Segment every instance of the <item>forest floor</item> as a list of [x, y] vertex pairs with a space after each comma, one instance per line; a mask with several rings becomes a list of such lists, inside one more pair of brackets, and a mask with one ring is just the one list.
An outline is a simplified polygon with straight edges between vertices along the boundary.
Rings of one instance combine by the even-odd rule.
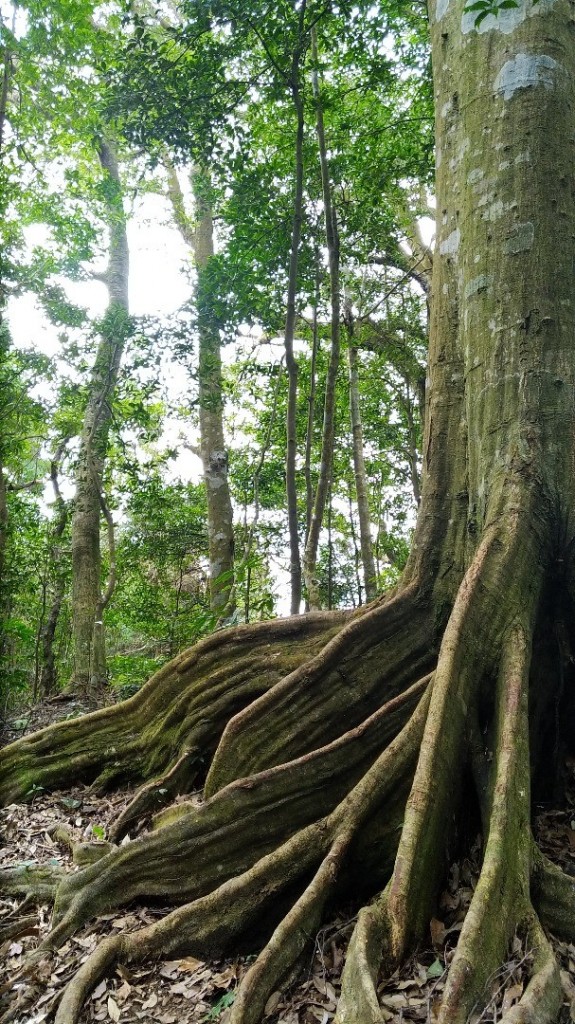
[[[121, 966], [112, 977], [99, 983], [83, 1012], [82, 1022], [111, 1021], [126, 1024], [146, 1020], [160, 1024], [223, 1024], [237, 985], [250, 960], [246, 957], [208, 963], [189, 958], [153, 963], [133, 971]], [[1, 845], [0, 868], [24, 863], [57, 864], [74, 871], [69, 840], [73, 843], [105, 839], [108, 824], [130, 797], [125, 791], [97, 798], [86, 786], [49, 794], [39, 791], [28, 805], [12, 805], [0, 812]], [[379, 993], [384, 1022], [433, 1022], [444, 985], [444, 979], [479, 872], [480, 836], [468, 857], [452, 865], [426, 942], [400, 972], [381, 982]], [[117, 929], [134, 930], [164, 915], [166, 907], [135, 906], [89, 923], [57, 952], [0, 996], [0, 1023], [37, 1024], [51, 1020], [65, 985], [103, 937]], [[346, 947], [354, 924], [353, 908], [343, 908], [320, 933], [297, 982], [288, 991], [272, 993], [265, 1010], [268, 1024], [328, 1024], [334, 1017]], [[49, 931], [50, 907], [25, 907], [22, 900], [0, 898], [0, 931], [12, 922], [21, 924], [6, 942], [0, 944], [0, 993], [8, 980], [17, 976], [28, 954]], [[566, 871], [575, 877], [575, 761], [567, 765], [567, 799], [563, 809], [541, 809], [534, 824], [540, 848]], [[517, 937], [510, 947], [507, 964], [491, 980], [485, 1008], [472, 1014], [470, 1024], [493, 1024], [520, 998], [529, 975], [530, 952]], [[57, 719], [75, 716], [90, 708], [78, 701], [63, 703], [43, 702], [32, 710], [20, 709], [6, 724], [0, 745]], [[575, 945], [552, 940], [561, 965], [565, 999], [560, 1021], [575, 1021]]]

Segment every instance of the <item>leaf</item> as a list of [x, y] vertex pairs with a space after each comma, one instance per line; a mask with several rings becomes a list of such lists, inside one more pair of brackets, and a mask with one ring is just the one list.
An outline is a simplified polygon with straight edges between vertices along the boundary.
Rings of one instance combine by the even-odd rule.
[[91, 998], [93, 1001], [97, 1000], [102, 997], [105, 993], [107, 989], [107, 983], [105, 979], [97, 985], [92, 994]]
[[505, 991], [502, 1003], [501, 1010], [503, 1016], [521, 997], [523, 993], [523, 986], [521, 983], [517, 983], [509, 988]]
[[157, 1005], [158, 1001], [158, 997], [156, 993], [152, 992], [149, 997], [142, 1005], [142, 1009], [152, 1009]]
[[432, 979], [439, 978], [443, 975], [444, 968], [440, 960], [436, 959], [427, 969], [426, 973], [428, 979]]
[[204, 966], [204, 962], [195, 958], [190, 956], [180, 960], [178, 964], [178, 971], [193, 972]]
[[111, 1019], [117, 1023], [120, 1019], [121, 1011], [118, 1005], [112, 997], [113, 996], [109, 996], [107, 1002], [107, 1006], [108, 1014]]
[[430, 922], [430, 928], [432, 940], [434, 946], [442, 946], [445, 939], [446, 930], [443, 922], [436, 918], [432, 918]]

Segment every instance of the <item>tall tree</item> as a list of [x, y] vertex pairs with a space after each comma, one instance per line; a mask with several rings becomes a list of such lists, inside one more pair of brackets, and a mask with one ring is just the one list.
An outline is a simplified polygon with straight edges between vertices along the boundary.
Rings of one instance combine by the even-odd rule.
[[207, 499], [210, 600], [213, 611], [217, 614], [234, 612], [228, 605], [233, 588], [234, 545], [233, 515], [228, 476], [228, 452], [224, 434], [220, 324], [217, 312], [217, 279], [212, 272], [214, 252], [214, 236], [210, 177], [208, 171], [198, 165], [191, 170], [191, 181], [195, 207], [193, 220], [187, 215], [184, 198], [175, 167], [167, 160], [168, 192], [177, 226], [183, 239], [192, 251], [196, 273], [195, 298], [198, 339], [198, 364], [200, 448]]
[[304, 575], [309, 606], [313, 611], [320, 608], [318, 581], [315, 574], [320, 533], [328, 494], [331, 484], [335, 430], [336, 384], [340, 358], [340, 329], [341, 307], [340, 284], [340, 248], [337, 212], [333, 199], [333, 189], [330, 173], [318, 63], [317, 31], [311, 28], [311, 45], [313, 64], [312, 75], [313, 93], [316, 111], [316, 127], [321, 175], [325, 226], [325, 234], [329, 265], [330, 299], [330, 354], [325, 389], [320, 468], [306, 542], [304, 557]]
[[72, 520], [72, 594], [74, 657], [73, 688], [80, 691], [93, 690], [106, 683], [105, 635], [102, 618], [105, 604], [102, 593], [102, 565], [100, 541], [101, 517], [106, 508], [103, 490], [103, 475], [112, 411], [112, 404], [125, 344], [131, 330], [128, 301], [129, 253], [121, 182], [115, 142], [108, 138], [102, 138], [99, 144], [99, 157], [103, 172], [109, 236], [108, 264], [104, 279], [108, 294], [107, 309], [101, 324], [100, 338], [91, 375], [82, 429], [75, 484], [74, 509]]
[[487, 983], [506, 956], [516, 928], [531, 951], [528, 983], [505, 1023], [556, 1021], [561, 1001], [560, 971], [543, 926], [575, 940], [575, 899], [572, 880], [543, 856], [531, 832], [531, 797], [550, 790], [559, 768], [550, 752], [560, 751], [571, 694], [563, 683], [572, 678], [574, 575], [574, 318], [575, 207], [571, 192], [575, 119], [575, 52], [571, 6], [567, 1], [503, 3], [499, 16], [486, 9], [464, 12], [460, 0], [431, 0], [430, 17], [437, 118], [438, 239], [434, 267], [422, 496], [412, 554], [397, 589], [359, 615], [317, 614], [233, 630], [206, 641], [164, 668], [128, 706], [45, 730], [1, 752], [1, 794], [6, 802], [25, 794], [31, 783], [56, 786], [73, 777], [153, 777], [114, 830], [115, 838], [154, 803], [160, 770], [164, 790], [199, 756], [214, 753], [205, 784], [206, 803], [173, 811], [177, 819], [67, 879], [58, 892], [56, 921], [48, 944], [57, 945], [94, 914], [151, 893], [182, 905], [139, 932], [105, 939], [71, 981], [58, 1008], [57, 1024], [76, 1022], [86, 995], [116, 963], [186, 951], [201, 956], [228, 948], [266, 925], [272, 935], [239, 984], [228, 1021], [245, 1024], [261, 1019], [270, 995], [290, 975], [334, 896], [382, 893], [360, 911], [349, 946], [336, 1020], [348, 1024], [380, 1021], [377, 987], [380, 969], [391, 973], [426, 932], [454, 846], [474, 841], [466, 811], [475, 803], [483, 832], [481, 872], [446, 975], [437, 1016], [440, 1024], [463, 1024], [488, 996]]

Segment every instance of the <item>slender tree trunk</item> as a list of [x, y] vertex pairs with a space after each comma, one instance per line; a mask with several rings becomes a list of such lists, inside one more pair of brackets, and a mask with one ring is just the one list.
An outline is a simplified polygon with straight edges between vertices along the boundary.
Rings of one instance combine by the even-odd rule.
[[319, 337], [318, 322], [319, 290], [320, 281], [319, 268], [319, 252], [316, 252], [316, 270], [315, 297], [312, 315], [312, 347], [310, 371], [310, 385], [308, 397], [308, 410], [304, 467], [306, 486], [306, 537], [309, 535], [313, 510], [313, 483], [311, 467], [311, 461], [313, 442], [315, 414], [317, 359]]
[[214, 314], [214, 285], [210, 275], [210, 261], [214, 254], [213, 224], [209, 193], [210, 185], [209, 176], [205, 170], [196, 167], [192, 176], [192, 180], [196, 210], [196, 227], [194, 237], [194, 252], [197, 275], [197, 304], [199, 347], [199, 396], [200, 440], [203, 472], [207, 495], [210, 603], [213, 611], [220, 612], [227, 607], [233, 584], [234, 535], [232, 507], [228, 479], [228, 454], [224, 439], [221, 353], [218, 321]]
[[335, 431], [335, 405], [336, 385], [340, 355], [340, 325], [341, 307], [340, 284], [340, 250], [336, 211], [332, 199], [332, 187], [330, 182], [322, 103], [317, 66], [318, 57], [316, 34], [312, 29], [312, 52], [314, 64], [312, 75], [313, 91], [316, 107], [316, 126], [322, 183], [326, 236], [329, 264], [331, 319], [331, 344], [325, 392], [320, 469], [304, 557], [304, 576], [310, 610], [317, 610], [320, 606], [319, 590], [316, 571], [319, 540], [332, 473]]
[[415, 416], [414, 401], [408, 380], [405, 381], [405, 393], [403, 402], [408, 428], [408, 457], [413, 496], [418, 507], [421, 500], [420, 474], [419, 469], [419, 449], [417, 437], [417, 432]]
[[39, 691], [42, 696], [47, 696], [57, 688], [57, 672], [54, 645], [57, 626], [66, 589], [65, 556], [61, 543], [68, 520], [69, 508], [61, 493], [58, 478], [60, 461], [68, 439], [65, 439], [58, 447], [51, 461], [50, 474], [55, 502], [55, 516], [51, 541], [49, 548], [49, 559], [52, 569], [54, 580], [50, 595], [50, 607], [40, 635], [40, 656]]
[[296, 113], [295, 184], [291, 246], [288, 280], [287, 306], [284, 339], [288, 388], [286, 422], [286, 489], [290, 563], [291, 597], [291, 614], [300, 613], [302, 590], [302, 581], [299, 534], [296, 470], [297, 446], [297, 410], [298, 368], [294, 353], [294, 345], [296, 318], [296, 298], [298, 278], [298, 262], [302, 223], [303, 191], [303, 172], [304, 106], [299, 84], [299, 63], [295, 63], [291, 86], [293, 102]]
[[80, 442], [72, 523], [72, 593], [74, 652], [74, 672], [72, 684], [75, 690], [88, 692], [106, 683], [103, 621], [97, 616], [101, 603], [101, 564], [100, 533], [102, 490], [102, 476], [105, 463], [113, 399], [125, 343], [130, 330], [128, 299], [129, 258], [125, 216], [122, 205], [122, 190], [114, 144], [107, 139], [100, 143], [99, 156], [108, 184], [109, 259], [106, 278], [109, 299], [91, 378]]
[[234, 612], [233, 594], [234, 542], [233, 515], [228, 476], [228, 452], [224, 435], [221, 348], [218, 320], [214, 313], [214, 287], [210, 274], [210, 262], [214, 254], [213, 220], [210, 197], [210, 177], [207, 169], [197, 166], [192, 172], [191, 177], [195, 206], [195, 222], [191, 221], [186, 211], [183, 193], [173, 164], [167, 158], [164, 162], [168, 179], [168, 193], [176, 225], [183, 239], [192, 251], [197, 274], [196, 299], [199, 358], [198, 378], [199, 383], [200, 450], [207, 503], [210, 606], [218, 615], [230, 616]]
[[377, 595], [377, 577], [374, 559], [369, 502], [369, 487], [364, 457], [363, 436], [359, 390], [358, 361], [358, 351], [355, 344], [353, 315], [349, 303], [346, 309], [346, 322], [348, 338], [349, 395], [354, 473], [360, 532], [360, 544], [366, 600], [371, 602]]

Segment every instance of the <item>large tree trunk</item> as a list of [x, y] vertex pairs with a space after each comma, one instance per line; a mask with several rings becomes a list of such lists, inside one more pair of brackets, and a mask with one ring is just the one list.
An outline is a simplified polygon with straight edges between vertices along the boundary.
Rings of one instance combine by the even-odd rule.
[[537, 851], [530, 829], [531, 776], [539, 789], [552, 783], [567, 691], [565, 678], [572, 679], [573, 621], [574, 299], [575, 207], [571, 185], [575, 134], [575, 26], [567, 0], [510, 8], [476, 32], [458, 0], [436, 0], [431, 9], [438, 134], [438, 243], [434, 274], [422, 500], [412, 554], [397, 592], [348, 617], [313, 615], [241, 629], [208, 640], [164, 669], [129, 703], [21, 740], [1, 753], [0, 795], [5, 802], [24, 795], [33, 784], [56, 785], [73, 775], [87, 779], [150, 778], [115, 829], [115, 840], [163, 794], [185, 790], [201, 756], [210, 760], [202, 805], [179, 806], [177, 820], [161, 819], [156, 830], [67, 879], [58, 890], [54, 927], [47, 946], [61, 943], [89, 917], [132, 899], [153, 895], [180, 905], [158, 924], [104, 941], [69, 985], [57, 1015], [58, 1024], [74, 1022], [89, 991], [116, 964], [187, 951], [204, 957], [267, 930], [268, 940], [240, 984], [229, 1022], [243, 1024], [259, 1020], [269, 996], [290, 974], [333, 898], [365, 898], [387, 881], [384, 891], [360, 911], [348, 952], [337, 1019], [342, 1024], [379, 1024], [378, 970], [392, 971], [426, 931], [454, 843], [466, 844], [465, 809], [476, 806], [483, 830], [483, 865], [443, 990], [438, 1024], [465, 1024], [518, 930], [532, 951], [531, 980], [504, 1024], [552, 1024], [561, 1000], [559, 972], [541, 923], [575, 940], [575, 895], [572, 882]]
[[108, 205], [109, 241], [109, 261], [105, 280], [109, 297], [90, 383], [80, 442], [72, 523], [72, 594], [74, 661], [73, 689], [78, 692], [88, 692], [106, 683], [103, 621], [98, 620], [98, 610], [101, 605], [101, 570], [100, 525], [103, 496], [102, 482], [112, 411], [112, 403], [125, 343], [130, 327], [128, 304], [128, 281], [129, 259], [125, 217], [122, 205], [122, 192], [114, 144], [107, 140], [101, 140], [99, 154], [102, 167], [109, 180]]

